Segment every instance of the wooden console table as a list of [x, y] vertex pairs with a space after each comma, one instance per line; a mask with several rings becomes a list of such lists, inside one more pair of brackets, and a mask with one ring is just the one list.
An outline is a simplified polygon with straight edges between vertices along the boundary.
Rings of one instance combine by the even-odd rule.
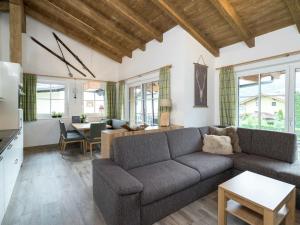
[[157, 132], [175, 129], [183, 128], [183, 126], [176, 125], [172, 125], [168, 127], [166, 127], [152, 126], [148, 127], [144, 130], [140, 131], [127, 131], [126, 129], [106, 130], [102, 131], [101, 136], [101, 158], [110, 158], [112, 142], [114, 138], [124, 136], [129, 136], [143, 134]]

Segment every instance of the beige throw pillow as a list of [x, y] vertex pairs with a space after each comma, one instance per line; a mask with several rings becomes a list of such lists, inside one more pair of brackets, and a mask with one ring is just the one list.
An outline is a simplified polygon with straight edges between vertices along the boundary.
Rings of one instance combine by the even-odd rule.
[[231, 138], [231, 142], [233, 149], [234, 152], [236, 153], [241, 152], [241, 149], [239, 145], [239, 138], [237, 132], [237, 128], [232, 126], [224, 128], [210, 127], [209, 128], [209, 134], [221, 136], [229, 136]]
[[225, 155], [232, 154], [233, 152], [232, 146], [231, 144], [231, 140], [229, 136], [224, 136], [210, 135], [206, 135], [205, 133], [204, 137], [204, 141], [203, 152], [206, 152], [216, 154], [221, 154]]

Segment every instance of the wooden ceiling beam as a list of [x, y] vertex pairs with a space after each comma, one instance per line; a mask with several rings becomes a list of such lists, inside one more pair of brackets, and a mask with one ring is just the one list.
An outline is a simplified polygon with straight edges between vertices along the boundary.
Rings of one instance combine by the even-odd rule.
[[24, 7], [23, 0], [3, 0], [5, 1], [0, 1], [0, 12], [9, 12], [9, 3], [16, 4], [16, 5], [20, 5], [21, 7], [22, 24], [22, 32], [25, 33], [26, 33], [26, 17], [24, 13]]
[[255, 39], [251, 33], [241, 19], [234, 8], [228, 0], [208, 0], [211, 2], [221, 15], [228, 23], [239, 36], [247, 45], [250, 49], [251, 48], [255, 46]]
[[120, 53], [121, 55], [131, 57], [132, 52], [111, 39], [100, 34], [94, 29], [88, 25], [79, 20], [63, 10], [50, 2], [46, 0], [38, 0], [40, 1], [32, 0], [26, 0], [26, 4], [31, 4], [39, 7], [50, 14], [52, 18], [58, 18], [66, 23], [68, 23], [75, 27], [80, 31], [85, 33], [91, 37], [93, 37], [102, 45], [116, 53]]
[[0, 12], [9, 12], [9, 2], [7, 1], [0, 1]]
[[109, 6], [117, 11], [125, 17], [130, 21], [139, 27], [152, 37], [156, 39], [157, 41], [161, 42], [163, 41], [163, 37], [162, 33], [155, 28], [146, 21], [146, 20], [136, 13], [134, 11], [121, 1], [119, 0], [105, 0], [106, 2]]
[[69, 37], [96, 51], [117, 62], [121, 63], [122, 61], [122, 57], [121, 55], [117, 55], [106, 49], [98, 45], [98, 43], [95, 39], [90, 37], [84, 33], [81, 32], [75, 29], [68, 25], [66, 27], [62, 21], [56, 19], [52, 19], [46, 12], [44, 12], [40, 9], [36, 10], [29, 7], [25, 5], [25, 13], [40, 22], [50, 27], [55, 30], [60, 32]]
[[283, 0], [287, 6], [292, 17], [294, 22], [296, 24], [299, 34], [300, 32], [300, 0]]
[[77, 13], [79, 12], [87, 18], [93, 22], [94, 23], [90, 23], [91, 26], [98, 31], [103, 29], [104, 28], [116, 34], [120, 37], [124, 39], [136, 48], [139, 48], [144, 51], [145, 49], [145, 45], [141, 40], [127, 32], [113, 22], [111, 21], [91, 7], [86, 4], [81, 0], [63, 0], [65, 1], [57, 0], [49, 0], [49, 1], [63, 9], [65, 11], [71, 14], [78, 19], [81, 19], [79, 14]]
[[14, 1], [10, 0], [9, 5], [9, 21], [10, 41], [10, 62], [12, 62], [22, 64], [22, 3], [21, 5], [22, 0]]
[[161, 10], [165, 12], [177, 23], [184, 29], [189, 33], [201, 44], [210, 52], [215, 56], [219, 56], [219, 49], [209, 40], [195, 27], [189, 22], [185, 15], [184, 15], [177, 10], [173, 5], [169, 3], [165, 0], [152, 0], [152, 2], [158, 6]]

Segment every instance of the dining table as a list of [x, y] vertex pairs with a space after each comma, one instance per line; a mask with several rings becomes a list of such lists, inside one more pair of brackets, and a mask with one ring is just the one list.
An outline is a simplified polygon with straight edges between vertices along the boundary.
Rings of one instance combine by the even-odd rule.
[[[90, 131], [91, 123], [93, 122], [87, 122], [85, 123], [72, 123], [72, 127], [79, 132], [84, 135], [85, 135]], [[108, 129], [112, 128], [111, 125], [106, 125], [107, 130]]]

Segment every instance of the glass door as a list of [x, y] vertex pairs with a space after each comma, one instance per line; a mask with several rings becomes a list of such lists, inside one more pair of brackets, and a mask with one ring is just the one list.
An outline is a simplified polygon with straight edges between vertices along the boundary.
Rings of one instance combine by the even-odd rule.
[[[293, 91], [294, 105], [294, 111], [293, 109], [294, 115], [294, 122], [291, 123], [292, 126], [291, 127], [292, 131], [296, 133], [298, 142], [298, 149], [300, 149], [300, 65], [292, 69], [292, 73], [294, 73], [294, 88], [295, 90]], [[298, 159], [299, 157], [300, 153], [299, 155], [298, 153]]]
[[238, 98], [239, 102], [238, 123], [240, 127], [259, 129], [278, 131], [287, 131], [288, 129], [287, 115], [288, 109], [287, 98], [288, 94], [287, 90], [288, 78], [288, 70], [282, 67], [280, 68], [269, 68], [242, 74], [238, 79]]

